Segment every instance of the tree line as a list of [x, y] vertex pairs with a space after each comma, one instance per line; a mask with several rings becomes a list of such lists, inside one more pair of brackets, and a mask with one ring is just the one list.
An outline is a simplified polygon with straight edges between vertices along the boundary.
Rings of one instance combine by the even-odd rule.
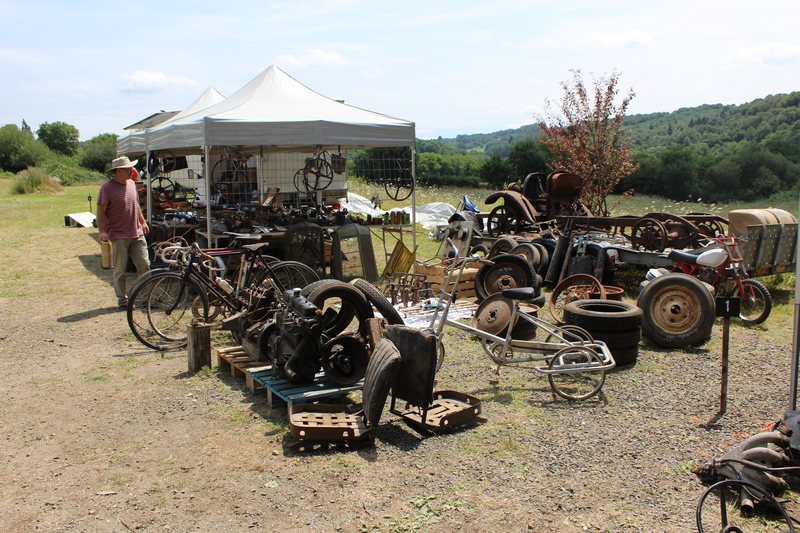
[[[625, 116], [621, 128], [626, 145], [630, 148], [630, 160], [638, 169], [620, 181], [613, 192], [633, 191], [677, 200], [698, 199], [708, 202], [765, 198], [776, 193], [797, 190], [800, 183], [800, 91], [782, 95], [772, 95], [741, 105], [711, 104], [669, 112]], [[483, 186], [495, 189], [513, 181], [520, 181], [531, 172], [549, 172], [555, 159], [542, 134], [541, 125], [528, 125], [518, 129], [484, 134], [460, 135], [452, 139], [418, 139], [416, 145], [416, 173], [418, 182], [430, 185]], [[78, 128], [63, 122], [42, 123], [35, 132], [23, 120], [21, 126], [10, 124], [0, 127], [0, 170], [17, 172], [31, 166], [41, 166], [66, 184], [89, 179], [98, 179], [116, 153], [117, 135], [105, 133], [80, 143]]]
[[108, 133], [98, 135], [84, 142], [79, 142], [79, 130], [74, 126], [61, 121], [41, 123], [35, 133], [23, 119], [21, 126], [9, 124], [0, 127], [0, 171], [16, 173], [31, 167], [43, 168], [49, 175], [56, 177], [64, 185], [100, 179], [116, 153], [117, 135]]

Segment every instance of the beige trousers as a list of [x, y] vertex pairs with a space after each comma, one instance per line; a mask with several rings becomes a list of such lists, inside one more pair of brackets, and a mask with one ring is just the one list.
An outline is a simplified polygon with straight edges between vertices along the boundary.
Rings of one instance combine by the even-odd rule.
[[133, 261], [139, 276], [149, 271], [150, 267], [146, 240], [144, 236], [134, 239], [124, 239], [112, 241], [112, 252], [113, 268], [112, 283], [119, 303], [126, 300], [126, 281], [128, 260], [129, 256]]

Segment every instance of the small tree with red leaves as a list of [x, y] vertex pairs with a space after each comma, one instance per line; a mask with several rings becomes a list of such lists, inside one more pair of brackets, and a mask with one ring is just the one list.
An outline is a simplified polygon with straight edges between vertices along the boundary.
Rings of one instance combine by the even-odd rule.
[[571, 172], [584, 178], [581, 199], [592, 213], [604, 216], [609, 214], [606, 198], [620, 181], [637, 170], [637, 166], [630, 160], [630, 152], [623, 139], [622, 124], [626, 110], [635, 93], [631, 89], [618, 105], [614, 102], [618, 94], [619, 73], [615, 71], [608, 76], [594, 80], [594, 94], [591, 100], [581, 77], [581, 70], [572, 70], [572, 81], [560, 83], [563, 91], [558, 113], [553, 112], [550, 100], [545, 101], [545, 114], [538, 124], [543, 134], [542, 140], [554, 158], [549, 166], [554, 170]]

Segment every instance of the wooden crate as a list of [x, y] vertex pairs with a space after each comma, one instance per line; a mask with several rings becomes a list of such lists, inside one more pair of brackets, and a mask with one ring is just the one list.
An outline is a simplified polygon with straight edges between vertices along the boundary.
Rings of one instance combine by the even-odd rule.
[[[436, 264], [429, 264], [417, 262], [414, 268], [415, 273], [425, 275], [433, 290], [436, 296], [442, 288], [446, 280], [448, 265]], [[480, 265], [477, 263], [467, 264], [456, 287], [456, 297], [475, 297], [476, 293], [474, 287], [475, 281]], [[453, 287], [453, 280], [446, 289], [450, 293]]]

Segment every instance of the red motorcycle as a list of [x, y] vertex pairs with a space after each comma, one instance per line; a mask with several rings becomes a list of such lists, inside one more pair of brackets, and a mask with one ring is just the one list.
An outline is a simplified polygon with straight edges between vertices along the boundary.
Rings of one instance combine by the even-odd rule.
[[675, 271], [690, 275], [713, 286], [718, 296], [740, 296], [740, 319], [747, 324], [761, 324], [767, 319], [771, 311], [772, 302], [770, 293], [763, 283], [749, 278], [742, 264], [742, 260], [736, 251], [737, 239], [732, 236], [711, 237], [709, 248], [698, 253], [691, 253], [675, 250], [671, 251], [667, 256], [675, 264]]

